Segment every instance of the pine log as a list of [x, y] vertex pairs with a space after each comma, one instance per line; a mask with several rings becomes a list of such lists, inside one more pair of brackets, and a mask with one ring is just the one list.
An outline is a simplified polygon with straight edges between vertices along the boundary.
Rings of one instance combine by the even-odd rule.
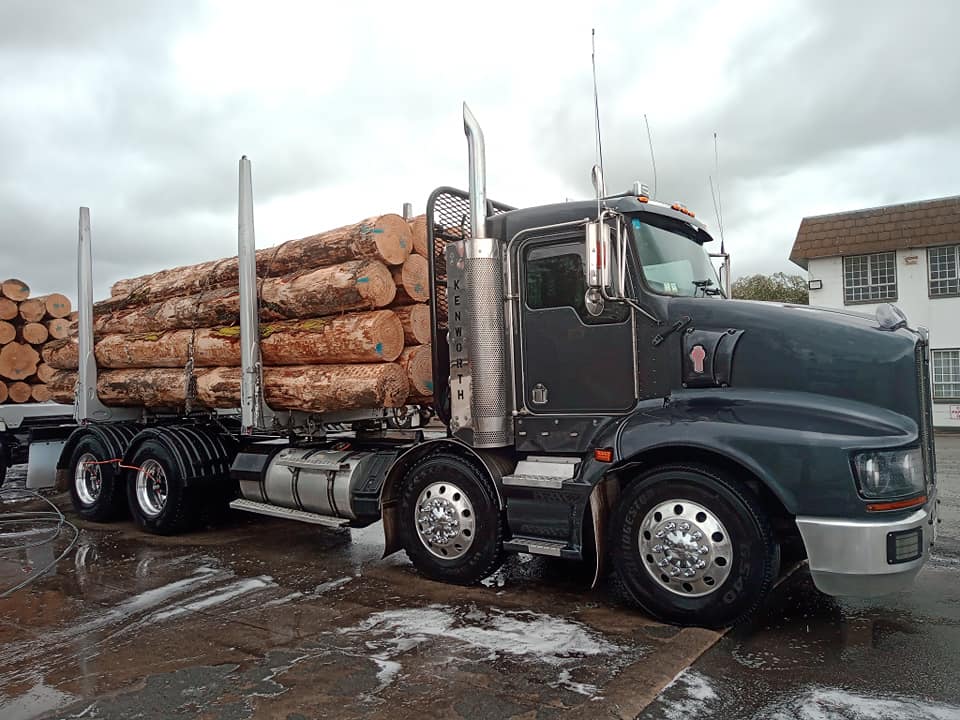
[[12, 342], [3, 346], [0, 350], [0, 377], [16, 381], [25, 379], [35, 374], [40, 356], [31, 345], [16, 342]]
[[0, 320], [0, 345], [4, 345], [13, 341], [16, 339], [16, 327], [11, 323], [6, 321]]
[[[260, 250], [256, 252], [257, 276], [263, 278], [276, 277], [357, 260], [376, 260], [389, 265], [401, 265], [411, 253], [412, 243], [407, 222], [398, 215], [388, 214], [367, 219], [361, 222]], [[111, 300], [96, 304], [98, 311], [120, 309], [176, 296], [191, 295], [210, 289], [238, 284], [238, 259], [233, 257], [163, 271], [136, 278], [118, 281], [111, 288]]]
[[19, 381], [13, 382], [8, 385], [8, 400], [15, 403], [27, 403], [31, 398], [31, 386], [24, 382]]
[[[327, 412], [352, 409], [402, 406], [409, 390], [406, 374], [395, 362], [378, 364], [270, 367], [264, 369], [264, 393], [267, 404], [275, 410], [298, 410], [308, 412]], [[184, 405], [186, 397], [185, 374], [181, 369], [143, 369], [107, 370], [99, 375], [97, 391], [102, 403], [112, 406], [136, 406], [176, 408]], [[235, 408], [239, 405], [241, 376], [240, 368], [220, 368], [195, 370], [196, 389], [195, 406], [210, 408]]]
[[434, 395], [422, 395], [412, 394], [407, 397], [406, 404], [409, 405], [433, 405], [434, 399]]
[[61, 403], [68, 404], [72, 404], [75, 400], [75, 387], [78, 376], [76, 371], [61, 371], [56, 372], [54, 377], [47, 385], [51, 394], [51, 400]]
[[415, 254], [410, 256], [402, 266], [390, 268], [391, 273], [397, 288], [397, 292], [395, 302], [399, 305], [404, 305], [412, 303], [421, 303], [429, 300], [429, 291], [428, 262], [423, 256]]
[[413, 251], [418, 254], [424, 257], [428, 257], [427, 221], [425, 215], [420, 215], [409, 221], [412, 237]]
[[8, 391], [6, 383], [0, 380], [0, 405], [7, 401], [8, 397]]
[[19, 314], [18, 304], [16, 302], [5, 297], [0, 297], [0, 320], [7, 321], [17, 318]]
[[406, 371], [410, 386], [410, 392], [420, 395], [433, 395], [432, 357], [430, 345], [420, 345], [405, 348], [397, 361]]
[[38, 322], [30, 322], [23, 325], [20, 332], [24, 341], [30, 344], [37, 345], [41, 345], [47, 341], [49, 337], [49, 333], [46, 325]]
[[[287, 321], [261, 325], [261, 353], [265, 365], [308, 365], [394, 361], [404, 348], [402, 324], [392, 310], [380, 310], [346, 315], [340, 317]], [[100, 367], [117, 369], [130, 368], [184, 367], [190, 358], [189, 348], [192, 339], [194, 367], [239, 366], [241, 358], [239, 326], [221, 328], [171, 331], [154, 334], [107, 335], [96, 343], [95, 354]], [[52, 350], [51, 360], [59, 367], [76, 361], [75, 345], [65, 345]]]
[[[384, 307], [394, 300], [396, 289], [389, 271], [381, 262], [363, 260], [345, 263], [304, 273], [269, 279], [261, 284], [260, 320], [264, 322], [331, 315], [354, 310]], [[125, 334], [235, 325], [239, 324], [239, 290], [235, 288], [221, 288], [193, 297], [172, 298], [146, 306], [117, 311], [94, 318], [94, 335]]]
[[56, 370], [63, 371], [74, 371], [78, 368], [79, 360], [79, 345], [76, 337], [70, 337], [60, 340], [50, 341], [44, 345], [41, 351], [43, 362]]
[[26, 322], [38, 322], [42, 320], [46, 313], [46, 308], [43, 302], [38, 299], [27, 299], [19, 303], [19, 316]]
[[36, 376], [37, 380], [42, 383], [51, 383], [58, 371], [46, 363], [40, 363], [37, 367]]
[[31, 397], [34, 402], [46, 402], [50, 400], [53, 394], [46, 384], [40, 383], [36, 384], [30, 385]]
[[31, 300], [39, 302], [44, 306], [45, 314], [51, 318], [63, 318], [69, 316], [72, 310], [71, 301], [64, 295], [57, 292], [32, 298]]
[[56, 318], [51, 320], [46, 321], [46, 325], [50, 339], [62, 339], [71, 335], [71, 322], [66, 318]]
[[428, 305], [420, 303], [393, 308], [403, 327], [405, 345], [414, 345], [427, 344], [431, 342], [430, 310]]
[[71, 323], [78, 322], [79, 318], [79, 313], [77, 310], [73, 310], [67, 315], [66, 319]]
[[19, 279], [11, 278], [0, 282], [0, 294], [5, 297], [16, 302], [20, 302], [29, 298], [30, 289], [28, 285]]

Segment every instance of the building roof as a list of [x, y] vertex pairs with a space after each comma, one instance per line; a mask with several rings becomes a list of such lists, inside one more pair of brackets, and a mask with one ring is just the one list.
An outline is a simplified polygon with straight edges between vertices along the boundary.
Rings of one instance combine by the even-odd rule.
[[943, 198], [808, 217], [802, 219], [789, 259], [806, 270], [809, 259], [881, 252], [899, 249], [939, 245], [960, 242], [960, 195]]

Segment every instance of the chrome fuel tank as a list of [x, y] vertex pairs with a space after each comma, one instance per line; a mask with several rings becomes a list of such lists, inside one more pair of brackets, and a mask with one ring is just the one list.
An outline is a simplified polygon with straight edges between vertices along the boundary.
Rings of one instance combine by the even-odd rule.
[[275, 455], [257, 479], [245, 477], [240, 480], [240, 489], [245, 499], [329, 516], [354, 519], [359, 516], [353, 504], [354, 491], [368, 480], [376, 454], [368, 451], [344, 451], [313, 448], [285, 448]]

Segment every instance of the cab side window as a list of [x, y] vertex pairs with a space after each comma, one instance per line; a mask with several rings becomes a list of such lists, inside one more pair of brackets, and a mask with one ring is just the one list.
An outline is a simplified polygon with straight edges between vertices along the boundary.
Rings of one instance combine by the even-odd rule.
[[583, 243], [579, 241], [545, 246], [535, 246], [527, 250], [525, 257], [525, 271], [526, 304], [532, 310], [566, 307], [574, 309], [584, 324], [605, 324], [622, 322], [629, 317], [629, 308], [623, 303], [607, 303], [602, 313], [595, 317], [587, 312], [584, 298], [587, 288]]

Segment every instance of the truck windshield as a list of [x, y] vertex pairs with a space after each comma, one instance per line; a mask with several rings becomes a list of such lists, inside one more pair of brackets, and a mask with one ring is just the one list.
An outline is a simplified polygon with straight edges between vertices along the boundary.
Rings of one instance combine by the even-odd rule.
[[632, 217], [630, 224], [632, 237], [647, 285], [655, 292], [668, 295], [694, 297], [723, 295], [718, 275], [706, 249], [689, 235], [669, 228], [679, 228], [674, 221], [646, 216], [642, 218]]

